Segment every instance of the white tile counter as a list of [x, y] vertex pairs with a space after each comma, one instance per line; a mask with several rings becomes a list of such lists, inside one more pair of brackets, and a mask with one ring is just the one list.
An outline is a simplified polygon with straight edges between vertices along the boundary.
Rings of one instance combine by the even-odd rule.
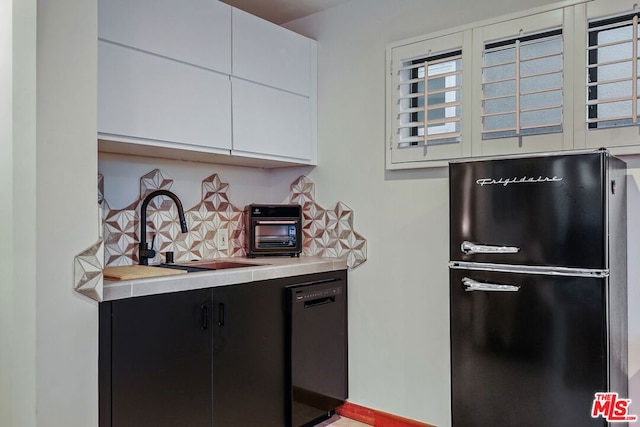
[[295, 276], [331, 271], [348, 269], [346, 259], [316, 257], [310, 256], [301, 256], [297, 258], [272, 256], [274, 257], [215, 259], [259, 264], [255, 266], [196, 272], [178, 275], [130, 280], [104, 280], [103, 291], [103, 300], [108, 301], [140, 296], [214, 287]]

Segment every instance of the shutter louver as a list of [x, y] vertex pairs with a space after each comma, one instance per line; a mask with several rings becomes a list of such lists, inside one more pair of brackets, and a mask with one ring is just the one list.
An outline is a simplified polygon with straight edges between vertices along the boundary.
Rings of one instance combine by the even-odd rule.
[[587, 109], [588, 113], [587, 126], [591, 129], [634, 125], [638, 123], [638, 14], [635, 14], [589, 22], [588, 36], [589, 44], [587, 51], [588, 62], [587, 73]]
[[397, 122], [398, 141], [396, 147], [403, 148], [461, 142], [461, 97], [462, 87], [461, 50], [452, 52], [418, 59], [404, 61], [399, 71], [398, 98], [399, 108]]
[[483, 53], [482, 78], [482, 139], [489, 139], [562, 132], [563, 86], [563, 39], [561, 29], [539, 34], [486, 44]]

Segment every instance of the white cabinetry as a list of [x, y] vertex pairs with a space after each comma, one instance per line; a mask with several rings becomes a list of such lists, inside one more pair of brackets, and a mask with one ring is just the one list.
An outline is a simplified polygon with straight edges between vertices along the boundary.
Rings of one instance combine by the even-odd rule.
[[232, 155], [289, 161], [306, 164], [316, 164], [317, 50], [315, 41], [237, 9], [233, 9], [232, 18], [232, 68], [233, 138]]
[[298, 164], [316, 164], [316, 139], [317, 57], [315, 41], [215, 0], [99, 0], [98, 19], [98, 138], [101, 151], [268, 167]]
[[231, 73], [231, 6], [215, 0], [191, 0], [187, 1], [175, 0], [99, 0], [98, 5], [98, 37], [103, 39], [199, 66], [227, 74]]
[[228, 153], [231, 147], [231, 111], [230, 106], [231, 92], [229, 76], [217, 73], [126, 47], [100, 41], [98, 48], [99, 55], [98, 102], [98, 130], [102, 138], [112, 139], [129, 138], [138, 138], [141, 144], [171, 147], [166, 143], [176, 143], [210, 148], [209, 152]]
[[258, 84], [233, 78], [233, 154], [248, 157], [261, 157], [275, 160], [285, 157], [292, 161], [299, 161], [303, 163], [310, 163], [315, 157], [315, 146], [310, 143], [312, 140], [311, 121], [312, 123], [310, 100], [304, 96], [282, 91]]
[[233, 75], [242, 78], [299, 94], [310, 96], [311, 92], [311, 79], [310, 70], [312, 66], [312, 50], [315, 54], [315, 41], [276, 25], [238, 9], [233, 9], [232, 19], [233, 49]]

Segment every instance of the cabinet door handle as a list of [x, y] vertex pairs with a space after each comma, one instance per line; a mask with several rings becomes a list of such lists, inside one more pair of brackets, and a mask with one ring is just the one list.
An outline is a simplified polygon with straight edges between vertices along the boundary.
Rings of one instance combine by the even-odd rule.
[[223, 303], [219, 303], [218, 308], [218, 326], [222, 327], [225, 323], [225, 304]]
[[208, 328], [208, 307], [206, 304], [201, 306], [202, 320], [201, 326], [201, 330], [207, 330]]

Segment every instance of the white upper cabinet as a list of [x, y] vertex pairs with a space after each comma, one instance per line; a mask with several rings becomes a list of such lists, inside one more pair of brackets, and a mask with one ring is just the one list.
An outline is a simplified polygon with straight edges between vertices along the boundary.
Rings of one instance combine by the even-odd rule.
[[229, 76], [224, 75], [126, 47], [100, 41], [98, 47], [98, 131], [102, 139], [123, 140], [134, 137], [138, 143], [163, 147], [176, 143], [186, 149], [198, 147], [206, 148], [208, 152], [229, 153], [231, 146], [231, 90]]
[[98, 37], [103, 39], [206, 68], [227, 74], [231, 74], [231, 7], [217, 0], [99, 0], [98, 5]]
[[100, 151], [266, 167], [316, 163], [317, 107], [317, 54], [315, 41], [215, 0], [99, 0], [98, 19], [98, 134]]
[[311, 67], [315, 67], [315, 41], [238, 9], [233, 8], [232, 20], [233, 47], [232, 52], [233, 63], [232, 74], [238, 77], [307, 96], [311, 96]]
[[247, 157], [255, 157], [273, 160], [283, 160], [308, 164], [315, 164], [316, 147], [312, 113], [316, 112], [308, 97], [294, 94], [251, 82], [237, 79], [233, 79], [233, 145], [232, 154]]
[[305, 164], [316, 164], [317, 60], [316, 41], [234, 8], [232, 14], [232, 88], [233, 134], [232, 155]]

